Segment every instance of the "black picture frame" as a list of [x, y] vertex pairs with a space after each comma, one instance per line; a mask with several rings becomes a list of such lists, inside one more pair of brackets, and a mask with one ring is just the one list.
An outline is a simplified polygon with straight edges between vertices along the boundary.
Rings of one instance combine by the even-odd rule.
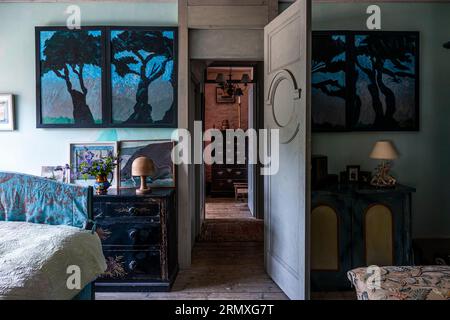
[[[319, 41], [320, 37], [342, 35], [346, 37], [345, 46], [345, 116], [345, 125], [341, 128], [337, 128], [323, 125], [315, 122], [313, 117], [312, 124], [312, 132], [345, 132], [404, 131], [420, 131], [420, 33], [416, 31], [360, 31], [334, 30], [332, 31], [313, 31], [313, 49], [314, 47], [314, 41]], [[373, 124], [369, 124], [364, 127], [358, 126], [357, 121], [358, 108], [355, 97], [356, 93], [357, 78], [356, 57], [355, 37], [360, 36], [365, 36], [370, 35], [382, 38], [397, 37], [412, 37], [414, 44], [414, 64], [413, 68], [414, 94], [413, 119], [406, 125], [385, 124], [379, 125]], [[312, 104], [312, 113], [314, 116], [314, 104]], [[314, 102], [314, 93], [312, 99]], [[313, 53], [313, 61], [314, 59], [314, 51]]]
[[361, 173], [360, 166], [358, 165], [348, 165], [346, 171], [347, 179], [348, 183], [358, 183], [360, 180], [360, 171]]
[[[178, 27], [168, 26], [86, 26], [79, 29], [71, 30], [64, 26], [37, 26], [35, 29], [35, 59], [36, 81], [36, 128], [178, 128]], [[113, 123], [112, 119], [111, 86], [111, 55], [110, 34], [113, 29], [129, 30], [170, 31], [174, 32], [173, 51], [173, 108], [172, 121], [169, 123], [130, 123], [125, 124], [117, 123]], [[102, 123], [91, 124], [63, 123], [65, 124], [44, 123], [42, 113], [41, 74], [42, 70], [41, 61], [41, 51], [40, 47], [41, 39], [41, 32], [46, 31], [63, 31], [61, 30], [75, 32], [97, 30], [101, 30], [101, 50], [102, 54], [101, 61], [101, 69], [102, 73], [101, 80], [101, 101]]]

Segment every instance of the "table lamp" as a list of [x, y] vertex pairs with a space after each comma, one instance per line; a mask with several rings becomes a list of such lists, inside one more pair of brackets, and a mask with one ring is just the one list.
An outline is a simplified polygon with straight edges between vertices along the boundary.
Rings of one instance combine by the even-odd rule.
[[155, 169], [154, 162], [150, 159], [146, 157], [142, 156], [135, 159], [132, 164], [132, 176], [139, 176], [141, 181], [140, 188], [136, 190], [136, 194], [146, 194], [151, 192], [151, 189], [147, 186], [146, 177], [154, 175]]
[[389, 174], [391, 167], [390, 161], [398, 158], [399, 155], [395, 147], [391, 141], [385, 141], [377, 141], [370, 155], [370, 158], [380, 160], [382, 160], [381, 164], [375, 169], [374, 175], [371, 181], [371, 185], [378, 187], [392, 187], [396, 185], [396, 179]]

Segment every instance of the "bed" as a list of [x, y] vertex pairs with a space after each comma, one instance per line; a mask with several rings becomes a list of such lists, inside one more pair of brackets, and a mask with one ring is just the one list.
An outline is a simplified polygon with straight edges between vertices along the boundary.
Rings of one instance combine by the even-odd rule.
[[0, 171], [0, 299], [50, 299], [54, 300], [77, 299], [92, 299], [92, 282], [107, 269], [98, 235], [94, 232], [95, 226], [90, 219], [92, 210], [92, 188], [65, 184], [35, 176]]

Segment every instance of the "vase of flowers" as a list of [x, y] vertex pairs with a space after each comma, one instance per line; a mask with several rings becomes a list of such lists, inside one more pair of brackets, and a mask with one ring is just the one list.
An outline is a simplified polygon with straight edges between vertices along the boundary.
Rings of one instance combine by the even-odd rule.
[[86, 180], [90, 177], [95, 177], [96, 181], [94, 184], [95, 189], [97, 194], [104, 195], [102, 194], [107, 194], [108, 189], [111, 185], [111, 181], [107, 180], [110, 176], [112, 181], [113, 177], [113, 172], [115, 168], [118, 164], [118, 159], [112, 152], [108, 152], [108, 156], [97, 156], [86, 148], [86, 152], [80, 157], [80, 161], [77, 170], [78, 175]]

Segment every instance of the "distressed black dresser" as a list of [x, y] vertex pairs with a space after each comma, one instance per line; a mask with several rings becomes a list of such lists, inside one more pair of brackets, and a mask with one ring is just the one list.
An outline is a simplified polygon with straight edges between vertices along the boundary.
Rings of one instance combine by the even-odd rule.
[[134, 189], [110, 189], [107, 195], [94, 195], [94, 217], [99, 235], [102, 240], [103, 252], [107, 262], [108, 268], [105, 274], [96, 281], [95, 288], [97, 292], [127, 291], [131, 292], [148, 291], [169, 291], [178, 271], [177, 252], [177, 227], [174, 191], [170, 189], [154, 189], [149, 195], [136, 195]]

